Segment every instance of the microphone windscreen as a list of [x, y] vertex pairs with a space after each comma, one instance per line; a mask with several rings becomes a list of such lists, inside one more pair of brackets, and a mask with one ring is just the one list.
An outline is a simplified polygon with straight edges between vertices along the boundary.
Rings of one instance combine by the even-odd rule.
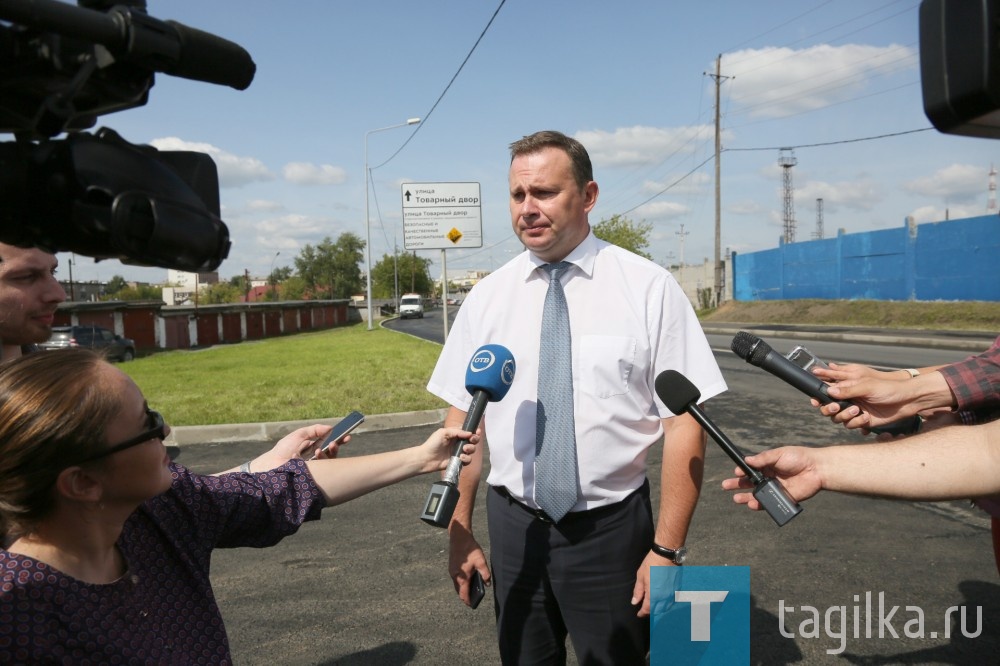
[[674, 370], [666, 370], [658, 375], [655, 380], [655, 390], [657, 395], [666, 406], [676, 415], [684, 413], [688, 405], [695, 403], [700, 399], [700, 390], [682, 374]]
[[472, 357], [466, 372], [465, 385], [470, 394], [480, 390], [488, 393], [490, 401], [499, 401], [505, 396], [512, 383], [516, 368], [514, 359], [511, 352], [505, 346], [493, 344], [487, 344], [479, 348]]
[[768, 353], [772, 351], [770, 346], [760, 338], [752, 334], [745, 331], [740, 331], [734, 337], [731, 344], [731, 350], [736, 354], [751, 364], [759, 367], [763, 362]]

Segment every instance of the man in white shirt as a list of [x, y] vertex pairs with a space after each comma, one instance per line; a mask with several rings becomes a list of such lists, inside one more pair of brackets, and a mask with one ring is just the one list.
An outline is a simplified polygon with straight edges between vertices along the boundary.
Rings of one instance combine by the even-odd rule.
[[[493, 584], [501, 659], [508, 664], [565, 663], [567, 633], [580, 663], [644, 664], [649, 645], [649, 567], [682, 563], [688, 526], [700, 492], [705, 441], [701, 427], [687, 414], [673, 416], [655, 395], [654, 380], [663, 370], [674, 369], [688, 377], [708, 400], [727, 388], [691, 305], [672, 276], [661, 266], [594, 237], [587, 219], [599, 196], [589, 157], [582, 144], [558, 132], [545, 131], [511, 144], [510, 205], [513, 228], [527, 250], [479, 282], [464, 301], [427, 388], [452, 405], [444, 423], [462, 425], [471, 399], [463, 384], [464, 370], [476, 349], [489, 342], [510, 349], [518, 366], [512, 386], [502, 401], [488, 404], [483, 426], [491, 456], [487, 502], [491, 568], [471, 529], [473, 506], [482, 468], [481, 448], [460, 477], [461, 496], [450, 526], [450, 574], [461, 599], [469, 604], [469, 581], [474, 571]], [[536, 465], [543, 449], [535, 435], [541, 322], [550, 277], [543, 265], [563, 261], [571, 263], [559, 276], [568, 310], [572, 360], [572, 405], [577, 473], [576, 502], [565, 516], [554, 522], [536, 499]], [[654, 524], [645, 471], [649, 447], [664, 439], [659, 516]]]

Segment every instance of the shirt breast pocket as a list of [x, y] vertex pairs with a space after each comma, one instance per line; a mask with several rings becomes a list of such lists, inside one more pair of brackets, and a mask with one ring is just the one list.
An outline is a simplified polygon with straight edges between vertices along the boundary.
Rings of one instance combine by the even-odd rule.
[[615, 336], [589, 335], [582, 337], [580, 349], [580, 384], [582, 391], [602, 399], [627, 394], [629, 390], [629, 381], [635, 361], [636, 343], [635, 338]]

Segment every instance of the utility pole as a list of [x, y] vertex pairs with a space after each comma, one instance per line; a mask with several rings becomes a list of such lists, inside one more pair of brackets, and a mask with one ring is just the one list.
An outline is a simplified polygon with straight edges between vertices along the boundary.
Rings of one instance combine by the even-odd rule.
[[680, 230], [674, 233], [680, 237], [679, 252], [679, 264], [682, 269], [685, 265], [684, 258], [684, 237], [691, 232], [684, 232], [684, 224], [680, 224]]
[[715, 75], [709, 74], [715, 80], [715, 112], [714, 116], [715, 130], [715, 224], [714, 257], [715, 264], [714, 279], [714, 289], [715, 307], [721, 305], [724, 288], [725, 271], [721, 255], [721, 133], [720, 122], [720, 88], [722, 80], [730, 78], [721, 75], [721, 53], [717, 57]]

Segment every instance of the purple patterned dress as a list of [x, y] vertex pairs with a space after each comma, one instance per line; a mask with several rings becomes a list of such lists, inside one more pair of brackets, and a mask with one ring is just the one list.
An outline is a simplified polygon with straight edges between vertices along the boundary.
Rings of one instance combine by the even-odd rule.
[[0, 551], [0, 664], [231, 664], [227, 635], [209, 579], [210, 556], [214, 548], [271, 546], [295, 531], [306, 521], [318, 519], [325, 500], [300, 459], [271, 471], [253, 474], [234, 473], [217, 477], [196, 475], [172, 463], [173, 484], [168, 492], [144, 502], [126, 522], [118, 543], [127, 566], [127, 573], [114, 583], [97, 585], [81, 582], [31, 558]]

